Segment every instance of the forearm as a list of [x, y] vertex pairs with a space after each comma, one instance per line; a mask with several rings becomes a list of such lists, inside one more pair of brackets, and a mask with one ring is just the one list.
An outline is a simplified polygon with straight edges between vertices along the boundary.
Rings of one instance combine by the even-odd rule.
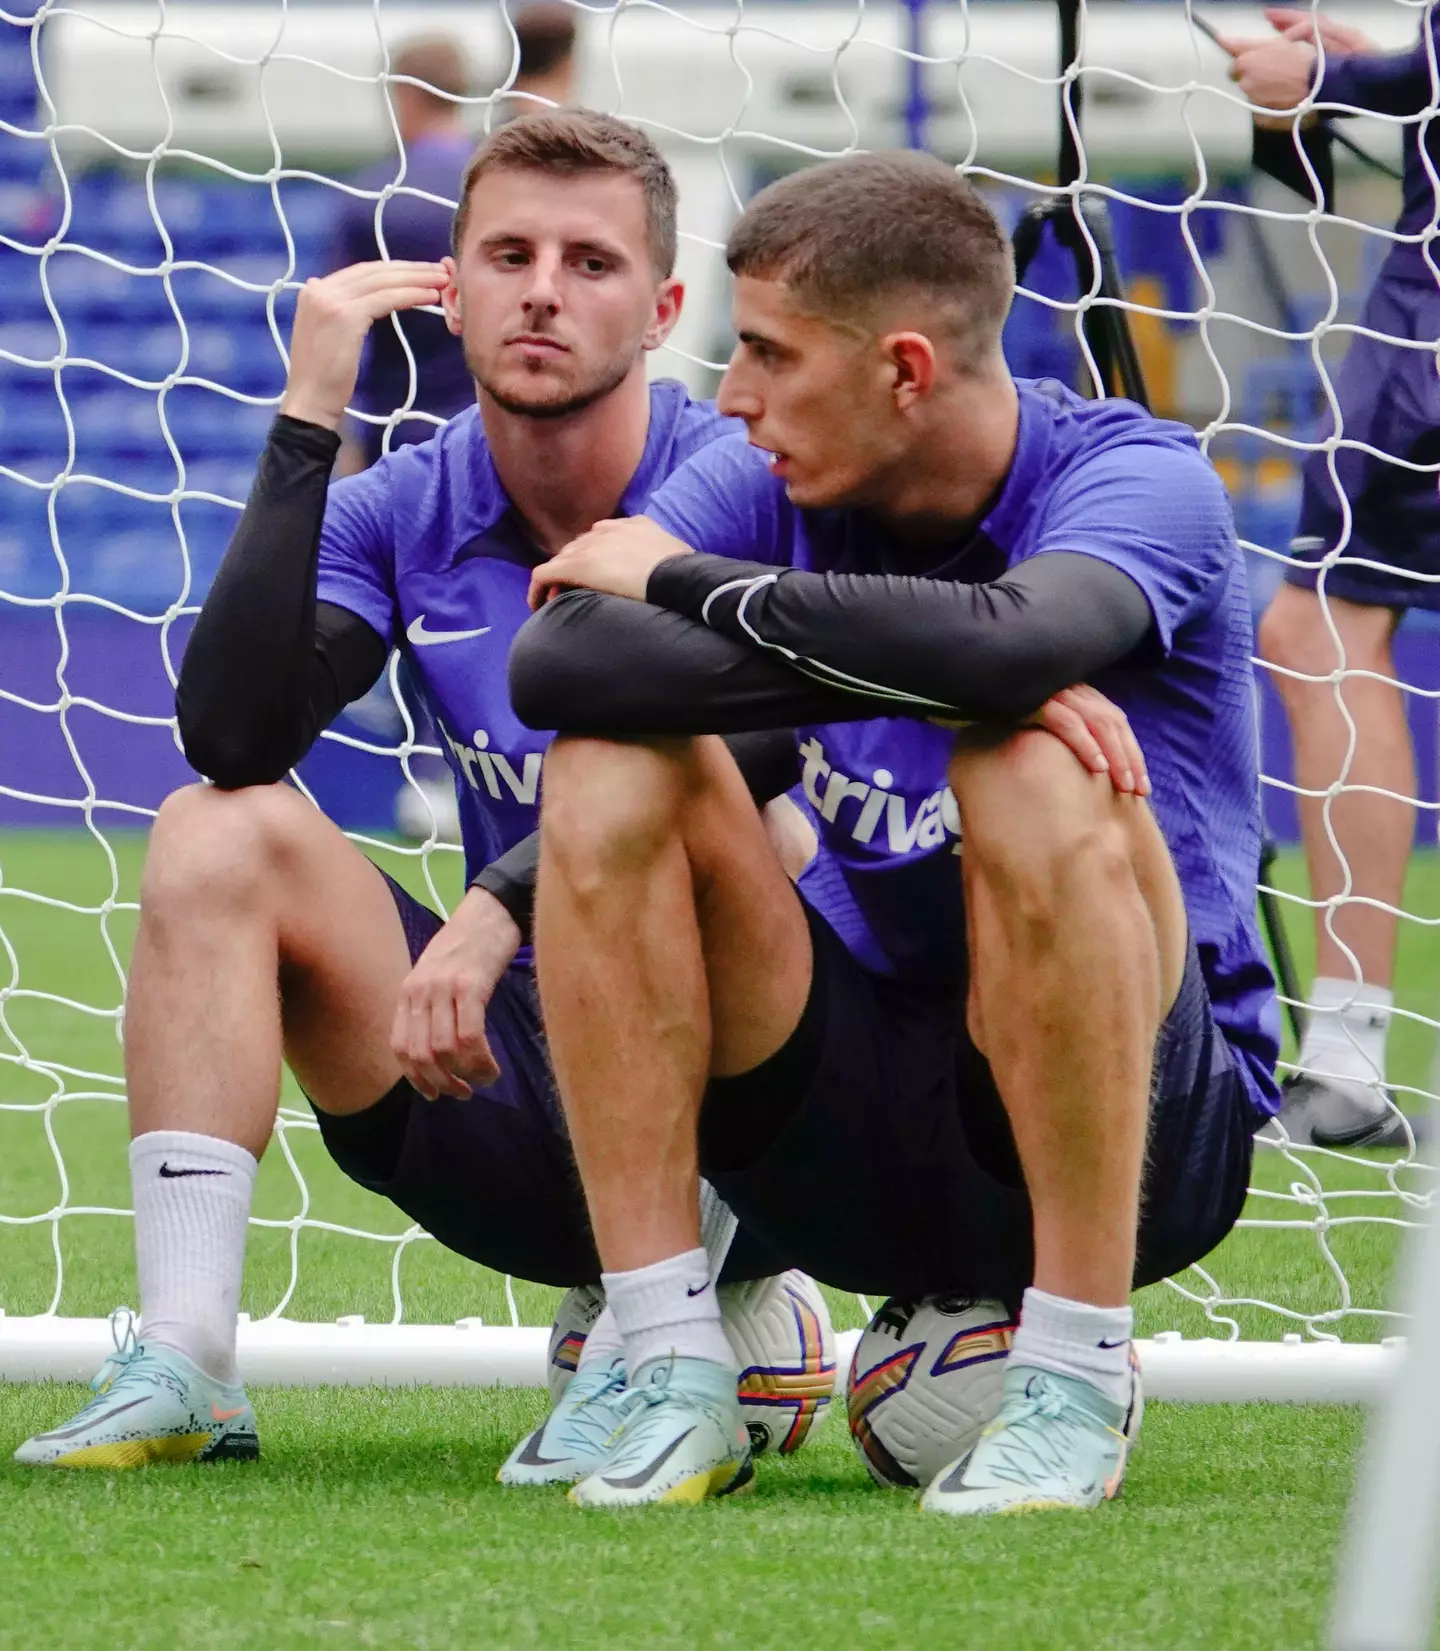
[[281, 416], [272, 428], [247, 504], [188, 643], [177, 688], [176, 707], [183, 748], [193, 767], [227, 788], [277, 781], [299, 759], [343, 706], [371, 686], [384, 664], [387, 644], [365, 623], [342, 608], [316, 603], [319, 542], [329, 477], [339, 439], [333, 432]]
[[742, 733], [896, 713], [892, 701], [852, 694], [807, 678], [778, 655], [733, 640], [679, 614], [650, 604], [579, 588], [554, 597], [522, 627], [512, 646], [508, 666], [511, 703], [519, 719], [532, 728], [615, 737]]
[[1150, 632], [1151, 616], [1146, 597], [1126, 574], [1095, 556], [1060, 552], [1038, 556], [987, 585], [888, 575], [817, 574], [696, 555], [677, 556], [660, 564], [650, 576], [646, 598], [751, 649], [759, 649], [848, 700], [847, 717], [903, 714], [1008, 721], [1030, 716], [1057, 691], [1087, 679], [1132, 652]]

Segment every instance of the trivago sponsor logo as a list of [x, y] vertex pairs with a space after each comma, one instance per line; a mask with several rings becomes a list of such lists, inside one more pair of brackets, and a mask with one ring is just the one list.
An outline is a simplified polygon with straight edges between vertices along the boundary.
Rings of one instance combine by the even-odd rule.
[[957, 801], [947, 785], [913, 802], [895, 788], [895, 776], [889, 768], [876, 768], [867, 782], [847, 775], [828, 761], [820, 738], [812, 736], [798, 747], [802, 762], [802, 783], [806, 796], [824, 823], [834, 825], [859, 843], [888, 849], [895, 854], [938, 848], [949, 839], [953, 841], [952, 852], [959, 852], [961, 825]]

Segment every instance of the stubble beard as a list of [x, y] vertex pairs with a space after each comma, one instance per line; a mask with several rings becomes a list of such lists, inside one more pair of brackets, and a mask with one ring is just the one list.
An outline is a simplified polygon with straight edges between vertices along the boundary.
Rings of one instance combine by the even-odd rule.
[[499, 387], [492, 376], [479, 369], [479, 365], [467, 350], [466, 359], [472, 375], [480, 389], [502, 410], [512, 416], [540, 421], [552, 421], [579, 413], [609, 396], [629, 375], [634, 362], [610, 362], [600, 369], [590, 383], [548, 399], [522, 397]]

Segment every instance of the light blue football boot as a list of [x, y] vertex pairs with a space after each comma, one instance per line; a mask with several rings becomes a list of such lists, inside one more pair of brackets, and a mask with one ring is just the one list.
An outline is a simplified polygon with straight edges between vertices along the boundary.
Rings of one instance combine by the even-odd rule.
[[922, 1495], [920, 1505], [925, 1511], [953, 1515], [1015, 1513], [1045, 1509], [1091, 1509], [1118, 1495], [1144, 1411], [1138, 1363], [1131, 1352], [1131, 1403], [1116, 1406], [1091, 1382], [1012, 1362], [1005, 1375], [1001, 1407], [972, 1450], [939, 1473]]
[[516, 1446], [496, 1475], [501, 1484], [535, 1486], [574, 1483], [589, 1474], [607, 1455], [612, 1438], [625, 1419], [619, 1401], [624, 1391], [625, 1370], [623, 1354], [617, 1354], [608, 1362], [595, 1361], [594, 1369], [581, 1365], [545, 1421]]
[[703, 1359], [672, 1357], [647, 1363], [615, 1402], [622, 1416], [604, 1459], [569, 1491], [570, 1501], [587, 1508], [674, 1504], [691, 1505], [743, 1489], [754, 1479], [749, 1436], [740, 1413], [734, 1368]]
[[30, 1465], [73, 1468], [129, 1469], [153, 1463], [195, 1463], [258, 1458], [259, 1448], [254, 1412], [243, 1389], [211, 1378], [183, 1355], [164, 1346], [149, 1347], [136, 1340], [133, 1317], [124, 1308], [111, 1319], [117, 1347], [90, 1385], [95, 1395], [69, 1423], [25, 1441], [14, 1453], [15, 1462]]

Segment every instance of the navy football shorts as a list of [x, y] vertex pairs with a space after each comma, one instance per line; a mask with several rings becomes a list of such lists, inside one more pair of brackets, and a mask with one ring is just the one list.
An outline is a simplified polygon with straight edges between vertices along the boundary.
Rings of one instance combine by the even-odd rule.
[[[1435, 470], [1416, 472], [1349, 447], [1335, 452], [1338, 493], [1324, 453], [1311, 453], [1304, 466], [1301, 515], [1290, 553], [1303, 564], [1316, 564], [1341, 541], [1344, 526], [1339, 494], [1350, 502], [1353, 523], [1339, 560], [1324, 577], [1326, 594], [1367, 606], [1440, 609], [1440, 474]], [[1365, 306], [1360, 323], [1390, 338], [1414, 341], [1425, 348], [1405, 348], [1356, 334], [1335, 378], [1343, 438], [1362, 441], [1383, 453], [1425, 466], [1440, 462], [1440, 373], [1433, 345], [1440, 334], [1440, 294], [1433, 282], [1381, 274]], [[1318, 579], [1313, 565], [1287, 568], [1287, 582], [1314, 590]]]
[[[487, 1034], [502, 1076], [464, 1101], [445, 1097], [429, 1102], [404, 1079], [368, 1110], [345, 1116], [316, 1113], [325, 1145], [341, 1169], [360, 1185], [391, 1200], [445, 1246], [480, 1264], [536, 1282], [563, 1286], [599, 1282], [600, 1267], [550, 1068], [533, 977], [528, 969], [510, 968], [497, 985], [486, 1012]], [[414, 962], [444, 921], [387, 877]], [[727, 1281], [766, 1277], [788, 1266], [740, 1230], [721, 1275]]]
[[[872, 1294], [909, 1296], [940, 1292], [996, 1297], [1015, 1310], [1034, 1270], [1031, 1213], [1008, 1122], [988, 1064], [964, 1031], [963, 996], [954, 988], [918, 987], [879, 978], [862, 969], [823, 919], [806, 906], [815, 957], [812, 991], [796, 1031], [782, 1049], [751, 1073], [713, 1081], [707, 1090], [700, 1131], [702, 1169], [752, 1232], [827, 1284]], [[1245, 1201], [1257, 1117], [1235, 1059], [1214, 1022], [1204, 979], [1192, 944], [1181, 989], [1158, 1038], [1135, 1284], [1153, 1283], [1204, 1257], [1231, 1229]]]

